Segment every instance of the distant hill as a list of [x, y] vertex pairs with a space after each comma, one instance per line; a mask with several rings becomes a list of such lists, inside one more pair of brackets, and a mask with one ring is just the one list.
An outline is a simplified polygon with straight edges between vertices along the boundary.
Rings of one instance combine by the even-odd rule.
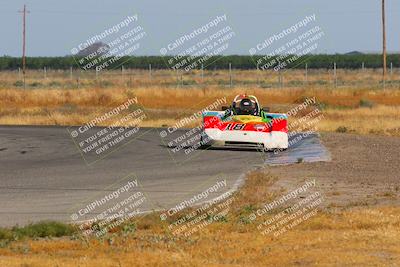
[[87, 56], [95, 52], [97, 52], [97, 55], [101, 55], [105, 54], [109, 51], [110, 47], [108, 45], [101, 42], [96, 42], [84, 49], [77, 53], [76, 56]]
[[350, 52], [344, 54], [346, 55], [363, 55], [364, 53], [357, 51], [352, 51]]

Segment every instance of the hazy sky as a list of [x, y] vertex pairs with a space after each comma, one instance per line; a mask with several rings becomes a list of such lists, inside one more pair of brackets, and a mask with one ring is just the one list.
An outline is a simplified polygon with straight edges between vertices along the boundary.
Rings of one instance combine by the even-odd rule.
[[[129, 15], [137, 14], [139, 18], [138, 22], [143, 28], [146, 34], [135, 54], [142, 55], [160, 55], [160, 48], [164, 47], [175, 40], [183, 34], [188, 33], [205, 24], [216, 16], [226, 14], [227, 18], [226, 24], [235, 32], [235, 36], [229, 43], [229, 47], [223, 54], [241, 54], [248, 55], [250, 49], [268, 37], [289, 27], [308, 15], [316, 14], [315, 24], [321, 27], [325, 33], [319, 44], [318, 53], [343, 53], [355, 50], [366, 52], [381, 51], [381, 0], [277, 0], [273, 1], [259, 0], [238, 1], [234, 0], [171, 1], [161, 0], [132, 1], [122, 0], [116, 1], [82, 0], [57, 1], [53, 0], [0, 0], [0, 55], [21, 56], [22, 18], [18, 12], [25, 2], [30, 12], [27, 16], [27, 55], [32, 56], [61, 56], [70, 54], [71, 49], [87, 39], [117, 24]], [[389, 51], [400, 51], [400, 0], [386, 0], [387, 28], [387, 46]]]

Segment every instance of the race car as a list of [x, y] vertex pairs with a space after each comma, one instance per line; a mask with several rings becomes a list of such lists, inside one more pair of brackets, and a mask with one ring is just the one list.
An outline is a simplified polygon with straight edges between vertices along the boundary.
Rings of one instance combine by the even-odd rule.
[[201, 143], [206, 146], [245, 148], [253, 148], [262, 149], [266, 151], [277, 149], [288, 149], [288, 140], [287, 115], [278, 113], [270, 113], [267, 107], [262, 108], [259, 103], [256, 97], [251, 95], [242, 94], [236, 96], [233, 101], [231, 106], [222, 108], [222, 111], [207, 111], [203, 112], [203, 133]]

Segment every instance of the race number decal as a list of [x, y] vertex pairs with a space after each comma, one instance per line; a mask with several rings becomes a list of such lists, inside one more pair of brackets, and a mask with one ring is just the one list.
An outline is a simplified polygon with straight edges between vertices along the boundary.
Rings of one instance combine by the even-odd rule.
[[227, 124], [224, 130], [243, 130], [245, 126], [245, 124], [237, 123], [238, 124], [230, 123], [228, 124]]

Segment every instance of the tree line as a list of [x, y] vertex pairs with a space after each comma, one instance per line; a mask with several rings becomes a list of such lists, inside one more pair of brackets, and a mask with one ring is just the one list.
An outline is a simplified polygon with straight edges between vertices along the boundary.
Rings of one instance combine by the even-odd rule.
[[[317, 55], [311, 55], [303, 56], [287, 64], [286, 68], [305, 68], [306, 64], [309, 69], [327, 69], [332, 68], [335, 61], [338, 68], [351, 69], [359, 69], [364, 65], [365, 68], [382, 68], [382, 54], [319, 54]], [[262, 55], [249, 56], [232, 55], [228, 56], [214, 56], [206, 60], [203, 65], [204, 69], [228, 69], [230, 64], [233, 69], [253, 69], [257, 68], [257, 62], [266, 62]], [[173, 67], [168, 65], [168, 61], [173, 56], [134, 56], [130, 57], [122, 57], [108, 68], [112, 69], [123, 66], [128, 69], [148, 69], [151, 64], [151, 69], [167, 69]], [[29, 69], [42, 69], [45, 67], [51, 69], [61, 69], [80, 68], [78, 63], [81, 58], [67, 57], [26, 57], [26, 67]], [[22, 58], [14, 57], [4, 56], [0, 58], [0, 70], [15, 70], [22, 67]], [[389, 54], [386, 61], [389, 68], [391, 63], [395, 68], [400, 66], [400, 54]], [[279, 61], [277, 57], [270, 57], [268, 61], [275, 59]], [[197, 69], [202, 68], [198, 65]]]

